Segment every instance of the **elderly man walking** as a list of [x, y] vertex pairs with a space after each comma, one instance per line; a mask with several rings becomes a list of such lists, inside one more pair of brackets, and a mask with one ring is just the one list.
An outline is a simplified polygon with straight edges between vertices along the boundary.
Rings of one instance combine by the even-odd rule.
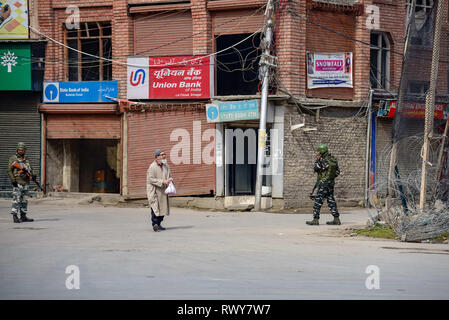
[[172, 180], [170, 169], [167, 163], [166, 154], [162, 149], [158, 149], [154, 152], [155, 160], [150, 165], [147, 171], [147, 196], [151, 213], [152, 225], [155, 232], [166, 229], [160, 225], [165, 215], [169, 215], [169, 206], [168, 195], [164, 192]]

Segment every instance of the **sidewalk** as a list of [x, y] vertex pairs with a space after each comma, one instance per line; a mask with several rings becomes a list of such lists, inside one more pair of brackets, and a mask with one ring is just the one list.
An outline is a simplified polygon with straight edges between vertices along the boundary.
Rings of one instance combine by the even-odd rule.
[[[142, 207], [133, 208], [105, 207], [94, 203], [90, 205], [78, 205], [66, 201], [38, 199], [29, 203], [30, 216], [36, 220], [31, 223], [13, 224], [10, 214], [10, 201], [0, 199], [0, 299], [416, 299], [446, 299], [449, 295], [447, 266], [449, 262], [449, 251], [447, 245], [401, 243], [396, 241], [343, 236], [344, 229], [356, 225], [363, 226], [368, 217], [364, 209], [342, 210], [342, 226], [329, 226], [324, 224], [331, 216], [323, 213], [321, 226], [308, 226], [304, 223], [312, 215], [256, 212], [214, 212], [175, 208], [162, 224], [168, 229], [161, 232], [152, 232], [148, 208]], [[379, 266], [381, 274], [380, 290], [368, 290], [365, 284], [367, 277], [366, 268], [371, 265]], [[80, 290], [69, 290], [66, 286], [67, 277], [66, 267], [76, 265], [80, 271]]]

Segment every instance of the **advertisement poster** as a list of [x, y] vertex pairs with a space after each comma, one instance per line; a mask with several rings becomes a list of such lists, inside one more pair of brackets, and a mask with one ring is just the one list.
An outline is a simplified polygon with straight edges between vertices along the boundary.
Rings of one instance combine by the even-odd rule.
[[[425, 118], [425, 102], [419, 102], [405, 101], [402, 110], [402, 115], [407, 117], [414, 118]], [[394, 118], [396, 112], [397, 106], [397, 100], [392, 100], [390, 101], [382, 101], [379, 105], [377, 116], [380, 117]], [[434, 112], [434, 119], [447, 119], [449, 111], [447, 104], [437, 103], [436, 102]]]
[[214, 69], [213, 62], [213, 57], [207, 56], [167, 56], [161, 57], [128, 58], [128, 99], [208, 99], [213, 95], [214, 85], [213, 80], [214, 78], [213, 73]]
[[332, 53], [328, 54], [318, 53], [307, 53], [307, 75], [308, 89], [336, 87], [340, 87], [353, 88], [353, 79], [352, 75], [353, 61], [353, 57], [351, 52], [347, 53]]
[[28, 0], [0, 0], [0, 39], [29, 39], [28, 24]]

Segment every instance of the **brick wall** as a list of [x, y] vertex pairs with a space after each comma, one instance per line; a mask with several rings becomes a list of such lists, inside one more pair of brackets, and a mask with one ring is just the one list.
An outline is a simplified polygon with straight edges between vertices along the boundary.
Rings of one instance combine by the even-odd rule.
[[[58, 1], [56, 8], [50, 1], [41, 1], [39, 5], [39, 21], [40, 31], [49, 37], [61, 43], [64, 43], [64, 24], [71, 13], [66, 13], [66, 6], [64, 6]], [[49, 39], [46, 50], [46, 59], [44, 81], [67, 81], [67, 63], [65, 53], [68, 49], [50, 40]], [[112, 7], [102, 6], [97, 6], [94, 8], [88, 6], [94, 3], [91, 1], [80, 1], [76, 4], [80, 9], [80, 23], [86, 22], [105, 21], [112, 21], [113, 14]], [[122, 1], [114, 1], [115, 6]], [[113, 34], [114, 32], [114, 24], [113, 26]]]
[[[385, 1], [374, 0], [373, 4], [379, 7], [380, 11], [380, 26], [379, 30], [372, 30], [386, 33], [388, 37], [391, 46], [390, 63], [390, 86], [389, 90], [396, 93], [398, 90], [402, 67], [402, 54], [404, 50], [404, 43], [406, 27], [405, 25], [406, 17], [406, 1], [393, 1], [389, 2]], [[397, 23], [399, 18], [403, 23]]]
[[[277, 47], [279, 88], [283, 87], [293, 94], [299, 96], [352, 100], [361, 100], [366, 98], [369, 87], [369, 45], [354, 41], [348, 38], [354, 38], [362, 42], [369, 42], [370, 31], [366, 26], [367, 13], [358, 16], [355, 12], [341, 11], [333, 11], [307, 7], [308, 1], [289, 2], [288, 7], [299, 15], [348, 36], [347, 38], [333, 32], [327, 31], [286, 11], [279, 24], [281, 29], [276, 45]], [[127, 5], [150, 4], [156, 1], [142, 0], [95, 1], [85, 0], [75, 2], [80, 9], [81, 21], [111, 20], [113, 27], [113, 57], [123, 62], [125, 56], [132, 53], [134, 33], [133, 16], [127, 14]], [[342, 88], [306, 90], [306, 51], [317, 52], [336, 52], [349, 51], [354, 52], [354, 89]], [[364, 7], [373, 4], [380, 8], [380, 27], [377, 31], [386, 33], [389, 37], [392, 51], [390, 58], [390, 91], [397, 92], [400, 78], [405, 31], [406, 1], [364, 0]], [[207, 54], [213, 50], [212, 12], [206, 8], [209, 1], [205, 0], [191, 0], [193, 50], [193, 54]], [[66, 0], [62, 1], [39, 1], [39, 24], [41, 31], [59, 41], [64, 42], [62, 25], [68, 15], [64, 9], [73, 2]], [[50, 41], [47, 48], [47, 58], [45, 80], [65, 80], [65, 67], [61, 60], [64, 55], [64, 49]], [[113, 68], [113, 75], [120, 83], [120, 95], [126, 95], [124, 82], [126, 75], [126, 67], [115, 64]], [[439, 89], [447, 88], [447, 63], [442, 63], [440, 69]], [[442, 37], [442, 60], [447, 59], [449, 42], [447, 37]], [[447, 20], [448, 11], [446, 7], [443, 34], [447, 35], [449, 31]], [[226, 4], [228, 10], [233, 8]]]
[[[305, 79], [306, 70], [306, 46], [305, 48], [307, 30], [305, 20], [301, 19], [294, 15], [286, 12], [280, 24], [280, 30], [277, 42], [276, 51], [278, 58], [278, 64], [277, 73], [280, 80], [279, 89], [285, 89], [295, 96], [305, 96], [306, 78]], [[293, 10], [303, 17], [307, 16], [305, 0], [298, 3], [289, 5], [289, 9]]]
[[192, 19], [193, 23], [192, 25], [193, 29], [193, 54], [206, 54], [211, 52], [212, 46], [212, 30], [211, 32], [212, 24], [211, 15], [207, 8], [207, 0], [191, 0]]
[[[291, 131], [289, 126], [303, 122], [295, 106], [291, 106], [286, 109], [284, 125], [284, 199], [286, 208], [301, 207], [312, 207], [314, 203], [308, 198], [316, 181], [316, 175], [313, 170], [313, 165], [316, 158], [316, 149], [319, 144], [324, 143], [328, 145], [330, 153], [338, 158], [341, 175], [336, 179], [335, 194], [338, 203], [359, 201], [363, 199], [365, 183], [364, 184], [365, 170], [366, 118], [350, 117], [356, 110], [351, 108], [343, 110], [329, 109], [329, 115], [320, 116], [318, 122], [315, 116], [305, 115], [305, 127], [316, 127], [317, 131], [306, 132], [301, 129]], [[333, 116], [332, 113], [341, 115], [346, 113], [346, 117], [342, 118]]]
[[[310, 52], [323, 53], [354, 52], [354, 41], [327, 30], [310, 22], [307, 25], [306, 51]], [[307, 16], [310, 20], [321, 25], [326, 28], [331, 29], [346, 35], [351, 38], [355, 38], [355, 20], [351, 15], [335, 12], [315, 10], [310, 9]], [[315, 98], [345, 99], [350, 100], [353, 98], [353, 93], [354, 89], [348, 88], [321, 88], [317, 89], [306, 90], [307, 96]], [[354, 58], [358, 58], [354, 53]]]
[[112, 71], [113, 79], [118, 81], [118, 96], [124, 99], [127, 95], [126, 91], [127, 89], [127, 68], [126, 64], [127, 60], [127, 56], [132, 54], [133, 50], [134, 37], [133, 32], [133, 22], [128, 15], [127, 12], [128, 5], [126, 0], [114, 0], [114, 3], [112, 13], [113, 14], [112, 21], [112, 60], [120, 62], [120, 64], [114, 62]]

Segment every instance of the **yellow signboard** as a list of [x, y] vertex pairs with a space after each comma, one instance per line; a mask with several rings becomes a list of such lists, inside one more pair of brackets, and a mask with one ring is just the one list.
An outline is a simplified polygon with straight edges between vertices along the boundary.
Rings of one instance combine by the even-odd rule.
[[0, 39], [29, 39], [28, 24], [29, 19], [28, 14], [28, 0], [0, 0]]

